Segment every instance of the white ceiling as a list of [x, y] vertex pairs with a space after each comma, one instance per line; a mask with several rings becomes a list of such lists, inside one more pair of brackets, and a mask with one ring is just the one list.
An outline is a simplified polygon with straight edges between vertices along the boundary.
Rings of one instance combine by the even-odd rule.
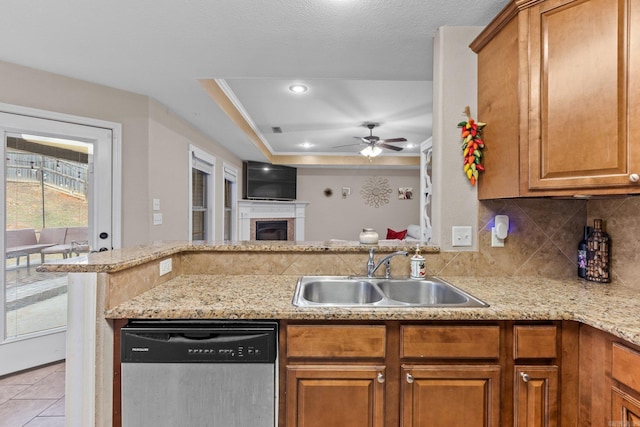
[[[373, 133], [383, 139], [402, 137], [417, 145], [431, 135], [433, 36], [439, 26], [487, 25], [508, 0], [122, 0], [59, 0], [55, 1], [3, 0], [1, 10], [3, 24], [0, 29], [0, 60], [61, 74], [149, 96], [156, 99], [243, 159], [265, 161], [265, 156], [208, 95], [199, 83], [200, 79], [216, 79], [229, 89], [250, 122], [273, 154], [356, 154], [361, 147], [332, 147], [359, 142], [352, 137], [370, 134], [362, 123], [371, 121], [380, 123]], [[305, 95], [294, 95], [286, 89], [293, 82], [304, 82], [310, 89]], [[400, 155], [417, 154], [416, 149], [405, 149]], [[273, 134], [272, 126], [281, 126], [283, 133]], [[299, 147], [304, 141], [314, 145], [309, 149]]]

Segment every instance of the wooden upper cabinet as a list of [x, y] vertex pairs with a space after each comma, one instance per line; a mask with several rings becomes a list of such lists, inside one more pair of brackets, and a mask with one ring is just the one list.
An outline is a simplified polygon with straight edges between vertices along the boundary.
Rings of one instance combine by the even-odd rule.
[[637, 0], [547, 0], [543, 1], [512, 1], [470, 46], [478, 53], [478, 120], [486, 122], [484, 159], [486, 171], [479, 181], [479, 199], [526, 196], [640, 193], [640, 145], [635, 140], [634, 125], [640, 114], [640, 4]]

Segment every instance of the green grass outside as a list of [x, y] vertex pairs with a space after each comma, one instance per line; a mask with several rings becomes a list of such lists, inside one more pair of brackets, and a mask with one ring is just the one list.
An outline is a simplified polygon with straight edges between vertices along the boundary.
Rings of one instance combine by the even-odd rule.
[[[6, 182], [6, 214], [5, 221], [6, 229], [34, 228], [38, 231], [43, 228], [42, 211], [42, 191], [39, 183]], [[57, 227], [88, 226], [88, 201], [75, 197], [45, 186], [44, 197], [45, 227]]]

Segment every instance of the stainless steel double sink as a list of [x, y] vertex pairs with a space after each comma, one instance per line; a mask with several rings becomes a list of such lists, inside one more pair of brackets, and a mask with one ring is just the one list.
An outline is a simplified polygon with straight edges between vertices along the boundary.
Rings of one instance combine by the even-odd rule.
[[489, 307], [486, 303], [451, 284], [434, 276], [423, 279], [379, 278], [340, 276], [303, 276], [298, 280], [292, 303], [299, 307], [447, 307]]

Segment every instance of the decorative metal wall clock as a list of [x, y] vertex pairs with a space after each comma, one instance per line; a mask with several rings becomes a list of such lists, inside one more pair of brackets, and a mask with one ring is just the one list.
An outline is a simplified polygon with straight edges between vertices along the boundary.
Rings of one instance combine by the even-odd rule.
[[384, 204], [388, 204], [390, 195], [392, 191], [386, 178], [376, 177], [371, 177], [364, 184], [360, 192], [366, 204], [377, 208]]

